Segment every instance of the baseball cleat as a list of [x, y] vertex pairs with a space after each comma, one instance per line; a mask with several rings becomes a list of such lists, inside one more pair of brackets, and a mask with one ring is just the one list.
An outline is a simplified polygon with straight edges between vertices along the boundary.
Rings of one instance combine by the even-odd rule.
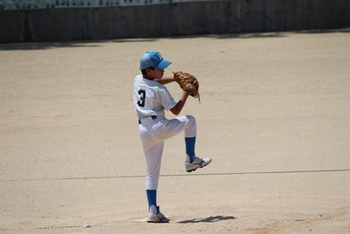
[[149, 213], [148, 216], [147, 222], [152, 223], [167, 223], [171, 220], [169, 218], [164, 216], [159, 210], [159, 207], [157, 207], [158, 211], [159, 211], [158, 213], [158, 214]]
[[211, 158], [205, 158], [195, 157], [194, 161], [191, 163], [190, 163], [186, 161], [185, 164], [186, 171], [189, 172], [195, 171], [196, 169], [204, 167], [208, 165], [212, 160]]

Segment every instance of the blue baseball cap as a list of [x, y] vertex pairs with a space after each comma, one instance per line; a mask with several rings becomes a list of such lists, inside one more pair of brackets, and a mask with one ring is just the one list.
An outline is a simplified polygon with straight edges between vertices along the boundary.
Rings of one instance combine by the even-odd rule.
[[164, 59], [160, 53], [161, 52], [155, 51], [148, 51], [141, 57], [140, 62], [140, 70], [143, 70], [151, 66], [158, 69], [164, 69], [168, 67], [171, 63], [171, 62]]

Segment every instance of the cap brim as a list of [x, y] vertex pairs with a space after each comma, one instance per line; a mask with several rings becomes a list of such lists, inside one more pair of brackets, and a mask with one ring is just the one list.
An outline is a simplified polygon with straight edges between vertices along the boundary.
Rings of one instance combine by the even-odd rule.
[[168, 61], [163, 59], [157, 66], [156, 68], [159, 69], [164, 69], [168, 67], [172, 62]]

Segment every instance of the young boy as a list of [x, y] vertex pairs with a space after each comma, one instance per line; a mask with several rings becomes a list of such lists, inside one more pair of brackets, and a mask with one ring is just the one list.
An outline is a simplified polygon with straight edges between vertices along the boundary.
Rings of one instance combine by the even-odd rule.
[[186, 150], [186, 156], [185, 167], [187, 172], [192, 172], [207, 165], [211, 162], [211, 158], [200, 158], [195, 156], [196, 128], [196, 121], [194, 117], [189, 115], [181, 116], [170, 120], [164, 117], [165, 110], [170, 110], [174, 115], [178, 115], [183, 108], [190, 93], [186, 91], [183, 92], [179, 101], [175, 102], [168, 89], [163, 85], [175, 81], [172, 77], [163, 77], [165, 68], [167, 68], [172, 62], [163, 59], [160, 53], [156, 51], [149, 51], [142, 56], [140, 60], [140, 69], [142, 74], [136, 76], [134, 80], [134, 91], [133, 98], [135, 110], [139, 120], [139, 130], [147, 165], [146, 186], [146, 191], [148, 202], [148, 222], [163, 223], [171, 221], [161, 213], [157, 204], [157, 190], [160, 173], [162, 154], [163, 153], [164, 141], [184, 131]]

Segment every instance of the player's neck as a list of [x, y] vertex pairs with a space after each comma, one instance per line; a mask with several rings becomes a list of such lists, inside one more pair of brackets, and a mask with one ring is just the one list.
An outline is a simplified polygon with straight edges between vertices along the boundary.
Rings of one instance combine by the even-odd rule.
[[144, 76], [142, 77], [149, 80], [155, 80], [155, 78], [154, 77]]

